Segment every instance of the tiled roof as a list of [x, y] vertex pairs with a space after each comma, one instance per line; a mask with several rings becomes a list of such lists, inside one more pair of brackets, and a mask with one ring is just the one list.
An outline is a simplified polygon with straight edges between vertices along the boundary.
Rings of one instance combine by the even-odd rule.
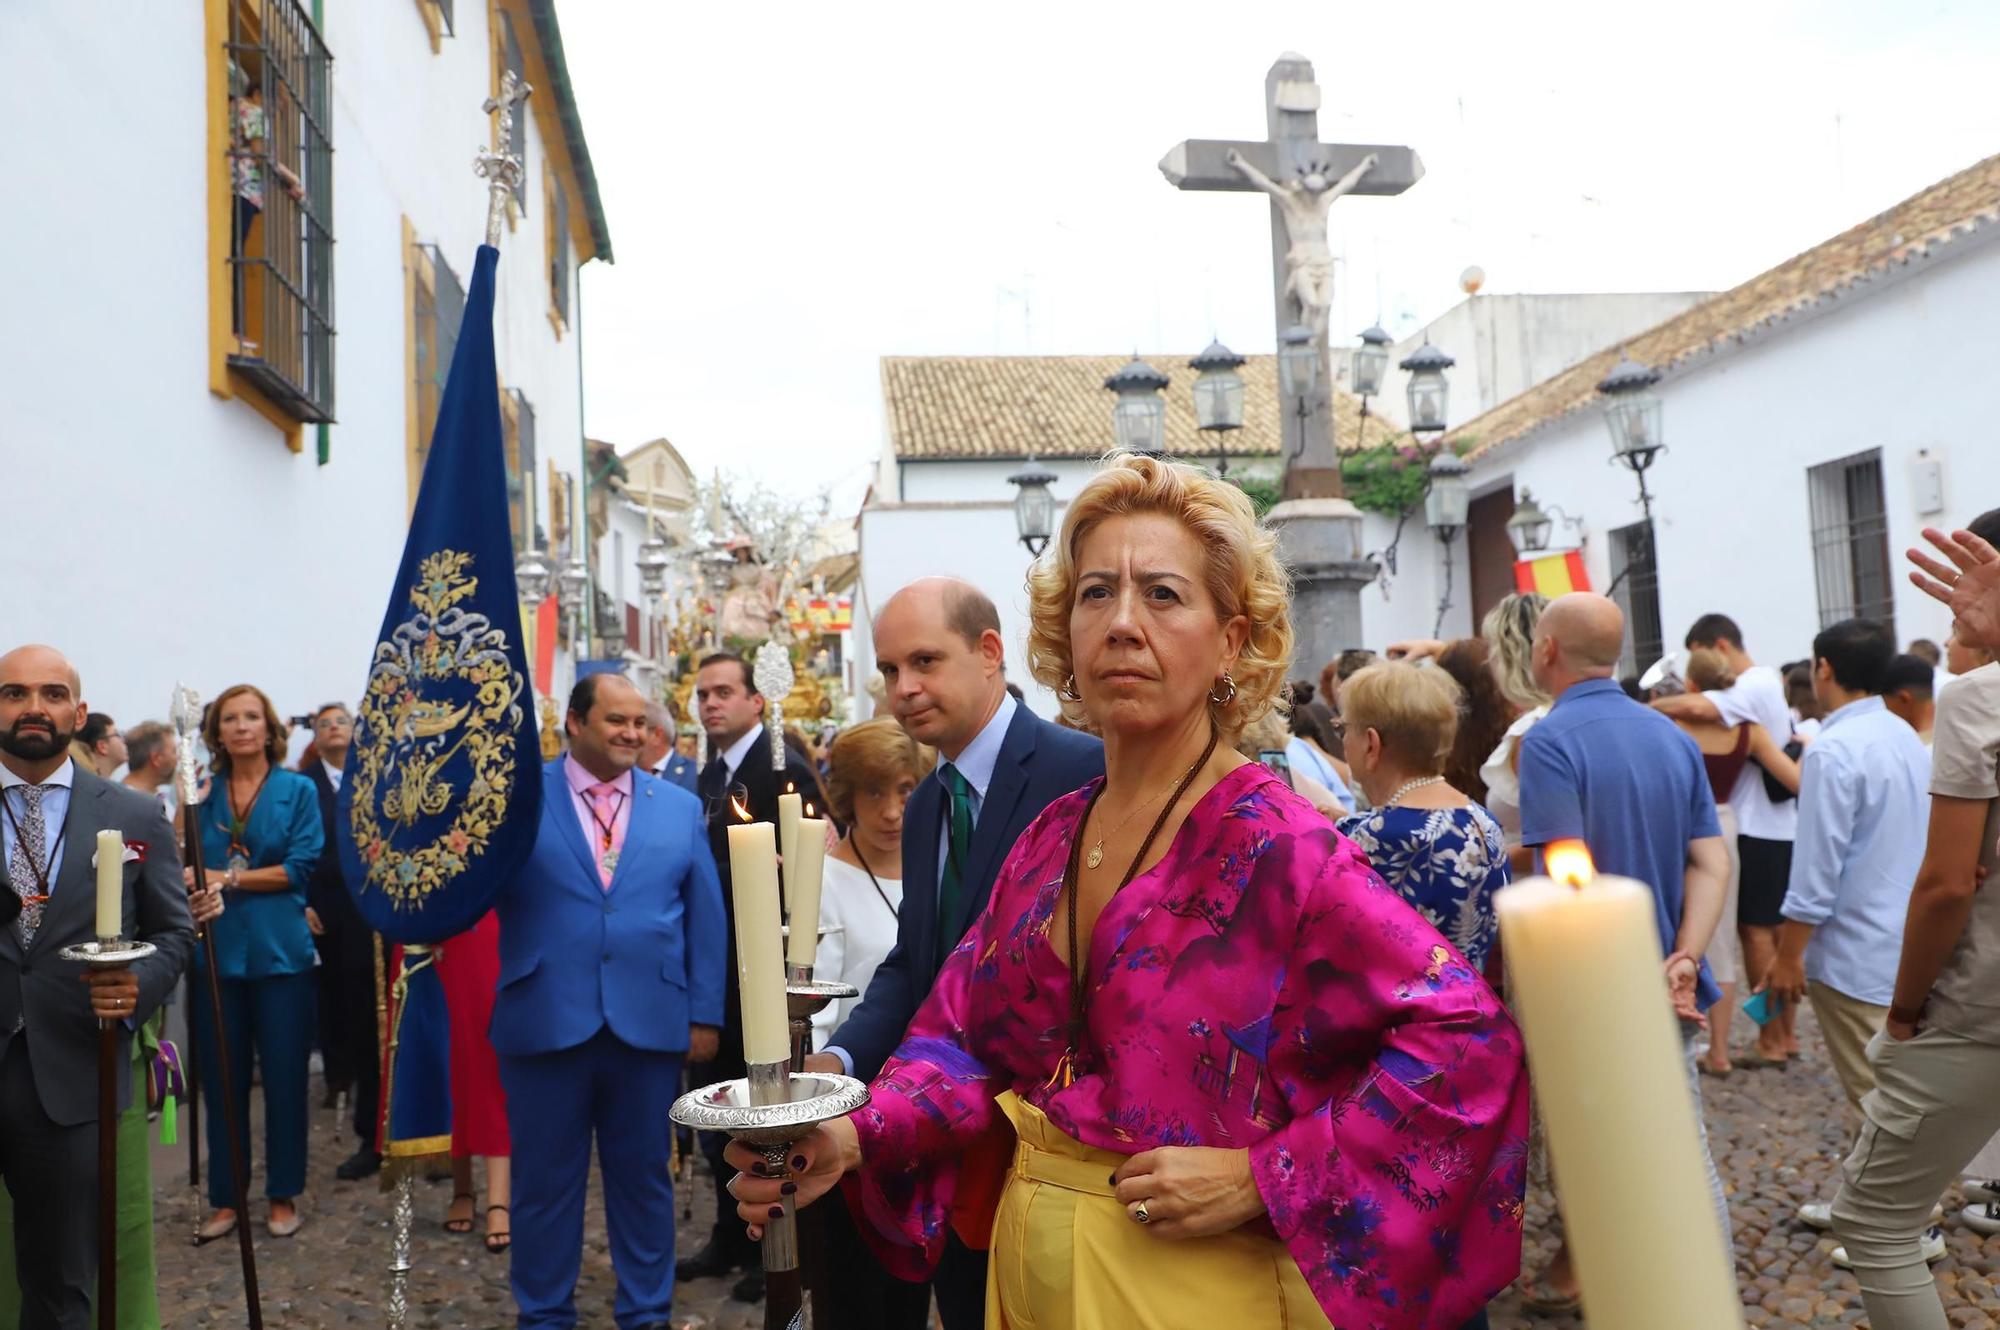
[[[892, 447], [897, 459], [1017, 459], [1032, 453], [1041, 458], [1097, 458], [1114, 446], [1111, 411], [1115, 398], [1103, 381], [1129, 363], [1129, 355], [1086, 356], [884, 357], [881, 363], [882, 387]], [[1230, 456], [1272, 456], [1281, 446], [1281, 420], [1275, 356], [1250, 356], [1240, 371], [1245, 381], [1245, 427], [1223, 436]], [[1186, 365], [1192, 353], [1141, 357], [1172, 380], [1163, 395], [1166, 402], [1165, 441], [1168, 454], [1193, 457], [1217, 455], [1217, 436], [1197, 429], [1190, 389], [1197, 373]], [[1357, 448], [1361, 428], [1360, 399], [1342, 391], [1336, 393], [1336, 425], [1342, 450]], [[1377, 444], [1393, 437], [1395, 430], [1373, 415], [1367, 421], [1368, 441]]]
[[1596, 386], [1619, 360], [1621, 348], [1634, 360], [1664, 372], [1702, 355], [1730, 349], [1795, 316], [1900, 267], [1932, 257], [1960, 239], [2000, 219], [2000, 156], [1991, 157], [1934, 185], [1861, 224], [1725, 292], [1718, 294], [1619, 346], [1609, 347], [1458, 427], [1447, 440], [1472, 445], [1469, 457], [1484, 455], [1574, 411], [1601, 403]]

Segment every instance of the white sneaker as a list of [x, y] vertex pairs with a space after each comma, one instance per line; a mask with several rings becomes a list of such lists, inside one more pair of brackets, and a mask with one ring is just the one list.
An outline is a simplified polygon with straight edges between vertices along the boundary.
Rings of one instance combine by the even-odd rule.
[[2000, 1203], [2000, 1180], [1987, 1180], [1966, 1178], [1961, 1182], [1961, 1190], [1967, 1201], [1989, 1203]]
[[1981, 1234], [1989, 1235], [2000, 1233], [2000, 1205], [1990, 1201], [1966, 1206], [1959, 1214], [1960, 1221]]
[[1816, 1230], [1825, 1231], [1830, 1229], [1832, 1225], [1830, 1203], [1811, 1202], [1802, 1204], [1797, 1208], [1796, 1215], [1800, 1222]]
[[[1941, 1228], [1932, 1227], [1925, 1232], [1922, 1238], [1921, 1250], [1925, 1262], [1933, 1264], [1941, 1260], [1947, 1254]], [[1853, 1270], [1852, 1264], [1844, 1246], [1836, 1246], [1831, 1253], [1831, 1261], [1838, 1269]]]

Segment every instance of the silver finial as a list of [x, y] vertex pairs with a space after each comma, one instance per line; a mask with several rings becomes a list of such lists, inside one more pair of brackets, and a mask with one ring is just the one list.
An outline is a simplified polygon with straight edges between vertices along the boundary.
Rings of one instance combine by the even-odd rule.
[[766, 713], [773, 770], [782, 770], [785, 764], [783, 703], [795, 684], [788, 644], [774, 637], [757, 648], [752, 669], [753, 681], [759, 692], [766, 700]]
[[202, 698], [198, 692], [182, 684], [176, 684], [172, 691], [170, 706], [170, 719], [177, 736], [178, 748], [175, 779], [179, 800], [184, 807], [192, 807], [200, 802], [200, 787], [196, 747], [200, 734], [202, 715]]
[[509, 198], [522, 182], [524, 169], [520, 158], [509, 152], [516, 107], [532, 93], [532, 87], [510, 70], [503, 75], [500, 93], [483, 101], [483, 110], [489, 114], [499, 113], [498, 149], [482, 148], [475, 154], [474, 173], [489, 181], [489, 207], [486, 226], [486, 245], [498, 248]]

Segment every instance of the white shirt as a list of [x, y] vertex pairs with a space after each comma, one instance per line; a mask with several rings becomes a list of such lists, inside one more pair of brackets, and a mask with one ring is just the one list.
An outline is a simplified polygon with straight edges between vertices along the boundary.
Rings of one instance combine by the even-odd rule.
[[[1772, 667], [1754, 665], [1743, 672], [1729, 689], [1703, 693], [1717, 708], [1724, 724], [1733, 728], [1748, 721], [1762, 726], [1781, 747], [1791, 738], [1792, 720], [1781, 675]], [[1761, 766], [1749, 761], [1742, 770], [1728, 800], [1737, 818], [1739, 835], [1761, 839], [1789, 841], [1796, 839], [1797, 800], [1774, 802], [1766, 791]]]
[[[849, 983], [864, 995], [874, 972], [895, 945], [903, 892], [901, 879], [877, 876], [872, 882], [867, 872], [829, 855], [824, 864], [819, 924], [825, 932], [815, 954], [815, 978]], [[838, 1000], [812, 1017], [814, 1047], [821, 1049], [862, 1000], [858, 996]]]
[[337, 792], [341, 789], [344, 772], [342, 768], [336, 767], [322, 760], [321, 763], [323, 770], [333, 789]]
[[761, 739], [765, 739], [768, 732], [764, 726], [758, 725], [749, 730], [722, 753], [726, 769], [725, 786], [733, 781], [736, 773]]
[[1519, 846], [1521, 839], [1521, 815], [1519, 780], [1513, 764], [1522, 739], [1534, 725], [1549, 713], [1545, 704], [1523, 713], [1510, 726], [1480, 769], [1480, 776], [1487, 788], [1485, 806], [1502, 828], [1505, 844], [1511, 849]]

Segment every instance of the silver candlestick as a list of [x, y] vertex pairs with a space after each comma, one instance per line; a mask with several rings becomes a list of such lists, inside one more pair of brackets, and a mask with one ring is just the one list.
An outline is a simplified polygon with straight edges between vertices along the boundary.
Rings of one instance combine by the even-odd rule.
[[796, 1072], [804, 1072], [804, 1058], [810, 1051], [811, 1019], [834, 1001], [860, 996], [859, 988], [841, 981], [814, 981], [814, 967], [787, 964], [787, 993], [788, 1025], [791, 1042], [791, 1069]]
[[[697, 1131], [722, 1131], [761, 1154], [766, 1178], [782, 1182], [790, 1180], [792, 1148], [822, 1122], [851, 1113], [868, 1103], [867, 1085], [847, 1076], [791, 1072], [785, 1063], [750, 1064], [747, 1077], [713, 1084], [681, 1096], [671, 1108], [671, 1120]], [[775, 1215], [764, 1222], [762, 1260], [767, 1279], [765, 1330], [804, 1330], [803, 1292], [798, 1263], [796, 1213], [792, 1196], [785, 1194]]]
[[753, 682], [765, 700], [772, 768], [781, 772], [785, 766], [784, 725], [783, 703], [794, 687], [795, 681], [788, 645], [776, 636], [757, 647], [752, 668]]

